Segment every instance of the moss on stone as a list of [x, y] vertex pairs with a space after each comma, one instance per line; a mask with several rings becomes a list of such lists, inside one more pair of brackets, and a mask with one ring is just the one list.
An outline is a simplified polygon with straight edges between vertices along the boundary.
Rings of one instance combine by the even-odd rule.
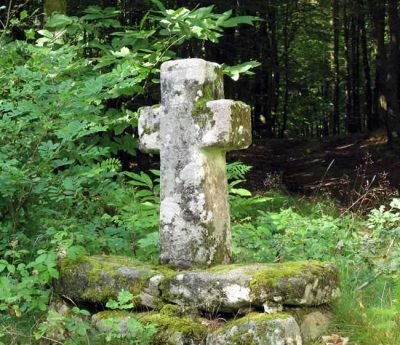
[[233, 149], [240, 149], [244, 148], [244, 144], [246, 146], [251, 144], [251, 132], [252, 134], [251, 126], [251, 122], [249, 112], [249, 106], [242, 102], [237, 101], [232, 104], [231, 109], [232, 119], [232, 123], [231, 144]]
[[[314, 261], [302, 261], [298, 262], [288, 262], [275, 264], [271, 264], [268, 268], [262, 269], [255, 273], [252, 280], [250, 282], [250, 286], [253, 296], [260, 296], [264, 292], [268, 292], [277, 288], [284, 282], [287, 282], [288, 278], [299, 277], [303, 277], [307, 279], [313, 280], [316, 278], [323, 280], [322, 278], [327, 271], [327, 266]], [[295, 296], [299, 296], [303, 295], [304, 286], [300, 284], [299, 286], [302, 290], [297, 293], [294, 291], [286, 291]], [[294, 289], [294, 285], [290, 284], [285, 286], [286, 290]]]
[[223, 98], [223, 70], [219, 67], [215, 67], [215, 73], [216, 77], [215, 80], [207, 81], [202, 85], [201, 96], [198, 98], [192, 111], [192, 115], [196, 122], [200, 128], [204, 128], [207, 124], [213, 118], [213, 114], [211, 110], [207, 106], [207, 102], [218, 99]]
[[[115, 299], [121, 289], [125, 289], [131, 292], [133, 295], [139, 295], [148, 284], [150, 278], [159, 274], [171, 275], [171, 270], [167, 268], [144, 264], [136, 260], [127, 257], [115, 256], [83, 256], [74, 261], [66, 260], [61, 263], [60, 268], [62, 289], [64, 293], [72, 293], [67, 295], [80, 300], [91, 302], [100, 302], [105, 303], [111, 298]], [[128, 277], [121, 274], [117, 271], [122, 267], [126, 267], [138, 270], [148, 271], [141, 274], [136, 281], [130, 281]], [[140, 298], [136, 296], [133, 302], [140, 305]]]
[[173, 336], [178, 333], [182, 334], [183, 337], [193, 339], [195, 343], [199, 342], [207, 336], [207, 328], [198, 321], [188, 317], [180, 317], [162, 314], [160, 313], [144, 313], [142, 314], [137, 314], [137, 317], [140, 322], [153, 325], [157, 328], [158, 332], [153, 342], [154, 345], [175, 345], [173, 341]]
[[227, 323], [219, 329], [218, 328], [218, 332], [222, 332], [235, 326], [239, 326], [251, 322], [255, 322], [260, 323], [265, 321], [269, 321], [277, 319], [285, 319], [289, 317], [290, 316], [289, 314], [281, 313], [272, 313], [274, 314], [263, 313], [251, 312], [240, 318], [234, 320]]
[[95, 318], [98, 320], [112, 319], [119, 320], [132, 317], [135, 315], [131, 313], [126, 311], [118, 310], [104, 310], [106, 311], [102, 311], [95, 314]]
[[171, 304], [167, 304], [163, 306], [160, 311], [160, 315], [173, 316], [180, 316], [181, 314], [181, 308], [177, 305]]

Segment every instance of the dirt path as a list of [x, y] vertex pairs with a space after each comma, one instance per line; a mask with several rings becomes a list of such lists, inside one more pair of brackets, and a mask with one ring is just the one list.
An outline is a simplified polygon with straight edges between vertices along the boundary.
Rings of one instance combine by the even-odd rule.
[[350, 137], [322, 142], [315, 139], [285, 139], [255, 138], [251, 147], [247, 150], [233, 153], [229, 155], [229, 160], [239, 160], [254, 167], [247, 175], [247, 187], [253, 191], [261, 191], [278, 180], [288, 191], [307, 195], [324, 190], [328, 190], [336, 197], [340, 197], [344, 189], [359, 188], [361, 183], [372, 182], [371, 188], [386, 188], [381, 184], [389, 182], [395, 188], [400, 189], [400, 154], [399, 150], [389, 148], [383, 136], [370, 137], [372, 138]]

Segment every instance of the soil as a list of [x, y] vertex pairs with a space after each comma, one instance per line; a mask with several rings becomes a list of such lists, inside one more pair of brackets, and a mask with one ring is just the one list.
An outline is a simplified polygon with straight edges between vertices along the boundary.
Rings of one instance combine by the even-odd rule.
[[390, 196], [400, 188], [400, 151], [398, 147], [388, 146], [384, 135], [379, 133], [370, 137], [350, 136], [323, 141], [316, 139], [289, 139], [254, 138], [252, 146], [248, 149], [229, 154], [228, 160], [238, 160], [254, 167], [247, 175], [247, 186], [252, 192], [263, 191], [269, 188], [283, 187], [289, 192], [305, 195], [311, 195], [322, 192], [328, 192], [335, 197], [343, 201], [352, 191], [356, 194], [367, 190]]

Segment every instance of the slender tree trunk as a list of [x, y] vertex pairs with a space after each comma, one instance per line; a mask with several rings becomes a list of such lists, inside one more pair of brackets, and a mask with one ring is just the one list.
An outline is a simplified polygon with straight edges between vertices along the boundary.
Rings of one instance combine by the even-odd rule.
[[52, 13], [57, 12], [63, 14], [65, 14], [67, 10], [67, 0], [44, 0], [43, 7], [44, 5], [44, 12], [46, 16], [47, 17], [51, 15]]
[[351, 69], [350, 36], [348, 11], [346, 2], [343, 6], [344, 34], [344, 46], [346, 69], [346, 78], [345, 76], [346, 84], [346, 122], [347, 128], [349, 131], [349, 125], [352, 117], [353, 109], [353, 104], [352, 73]]
[[400, 54], [400, 27], [397, 0], [389, 0], [388, 3], [390, 38], [390, 54], [389, 67], [387, 75], [387, 84], [389, 88], [388, 97], [388, 124], [389, 140], [392, 140], [392, 133], [394, 132], [398, 135], [400, 135], [400, 118], [399, 95], [399, 76], [400, 68], [399, 70]]
[[340, 72], [339, 53], [339, 0], [333, 0], [332, 3], [333, 30], [333, 41], [334, 45], [333, 58], [333, 75], [334, 79], [333, 102], [333, 112], [331, 128], [331, 134], [334, 136], [340, 133], [340, 93], [339, 76]]
[[279, 136], [283, 138], [287, 127], [288, 117], [288, 113], [289, 91], [289, 35], [288, 31], [289, 19], [289, 6], [287, 3], [285, 10], [285, 20], [283, 33], [284, 35], [284, 53], [283, 51], [284, 59], [284, 80], [285, 86], [283, 104], [283, 113], [282, 124], [280, 130]]
[[373, 106], [372, 128], [375, 129], [380, 127], [383, 123], [387, 123], [387, 102], [385, 81], [386, 77], [386, 62], [385, 39], [385, 15], [386, 11], [385, 6], [386, 1], [384, 0], [376, 1], [378, 0], [368, 0], [370, 12], [373, 23], [373, 31], [376, 55], [375, 56], [375, 79], [374, 83]]
[[358, 22], [358, 18], [359, 10], [358, 1], [354, 1], [352, 4], [351, 14], [350, 31], [351, 53], [352, 92], [353, 99], [352, 103], [353, 107], [352, 109], [352, 113], [349, 125], [349, 133], [356, 133], [361, 131], [361, 125], [360, 102], [360, 53]]
[[363, 65], [364, 69], [365, 87], [365, 107], [366, 123], [368, 130], [374, 130], [374, 123], [372, 109], [372, 99], [373, 101], [372, 90], [371, 76], [370, 65], [368, 55], [367, 35], [366, 31], [365, 18], [365, 4], [362, 0], [362, 12], [360, 16], [361, 44], [362, 48]]
[[272, 96], [271, 105], [272, 103], [271, 110], [272, 130], [275, 135], [278, 135], [277, 124], [277, 118], [280, 96], [280, 73], [278, 44], [277, 25], [277, 17], [276, 2], [273, 0], [270, 13], [271, 23], [271, 85], [269, 86], [271, 89], [270, 95]]

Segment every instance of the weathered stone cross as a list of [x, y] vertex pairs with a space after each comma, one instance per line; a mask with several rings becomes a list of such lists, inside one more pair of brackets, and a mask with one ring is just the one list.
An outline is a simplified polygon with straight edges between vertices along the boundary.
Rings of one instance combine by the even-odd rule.
[[247, 148], [251, 142], [251, 131], [250, 108], [243, 103], [224, 99], [222, 71], [220, 65], [199, 59], [188, 59], [165, 62], [161, 67], [161, 106], [140, 108], [139, 129], [140, 150], [147, 152], [160, 152], [161, 166], [160, 249], [160, 260], [162, 264], [170, 264], [185, 268], [196, 265], [200, 266], [224, 263], [229, 263], [231, 259], [231, 239], [225, 156], [226, 151]]

